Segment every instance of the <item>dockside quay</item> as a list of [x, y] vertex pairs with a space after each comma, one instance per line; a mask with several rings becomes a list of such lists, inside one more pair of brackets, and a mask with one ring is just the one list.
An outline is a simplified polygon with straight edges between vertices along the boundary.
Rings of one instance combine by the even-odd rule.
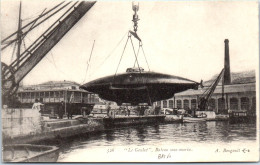
[[[216, 113], [217, 114], [228, 114], [228, 110], [231, 111], [244, 110], [248, 112], [249, 114], [254, 115], [256, 114], [256, 86], [255, 82], [249, 82], [245, 83], [225, 85], [225, 89], [224, 100], [226, 100], [227, 101], [223, 101], [222, 96], [222, 86], [218, 86], [212, 96], [209, 100], [209, 103], [207, 111], [212, 111]], [[166, 100], [156, 102], [155, 105], [159, 106], [162, 108], [173, 108], [189, 110], [195, 110], [198, 106], [198, 98], [203, 94], [207, 87], [206, 87], [195, 90], [189, 90], [175, 94], [173, 98]]]

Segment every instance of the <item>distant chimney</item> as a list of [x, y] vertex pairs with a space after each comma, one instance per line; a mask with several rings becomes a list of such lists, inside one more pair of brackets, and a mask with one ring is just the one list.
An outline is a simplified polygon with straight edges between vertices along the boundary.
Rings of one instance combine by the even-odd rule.
[[225, 68], [224, 75], [224, 85], [226, 85], [231, 84], [231, 80], [230, 65], [229, 50], [229, 40], [227, 39], [225, 39], [225, 52], [224, 67]]

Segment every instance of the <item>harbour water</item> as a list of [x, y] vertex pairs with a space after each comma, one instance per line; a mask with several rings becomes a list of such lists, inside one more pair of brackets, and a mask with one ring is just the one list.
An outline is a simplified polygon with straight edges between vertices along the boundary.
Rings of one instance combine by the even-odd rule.
[[[229, 144], [237, 142], [248, 143], [256, 141], [256, 123], [250, 124], [251, 123], [241, 124], [231, 124], [227, 121], [211, 121], [209, 122], [164, 124], [154, 125], [138, 126], [119, 128], [101, 132], [93, 134], [89, 134], [83, 135], [73, 138], [61, 145], [61, 147], [58, 162], [64, 162], [77, 159], [76, 160], [80, 161], [85, 162], [89, 161], [88, 153], [94, 152], [98, 148], [104, 148], [104, 153], [107, 152], [107, 148], [119, 147], [140, 146], [140, 147], [146, 145], [146, 146], [163, 145], [173, 146], [177, 144], [185, 144], [194, 143], [203, 145], [204, 144], [216, 144], [223, 143], [228, 145]], [[81, 157], [78, 155], [82, 155]]]

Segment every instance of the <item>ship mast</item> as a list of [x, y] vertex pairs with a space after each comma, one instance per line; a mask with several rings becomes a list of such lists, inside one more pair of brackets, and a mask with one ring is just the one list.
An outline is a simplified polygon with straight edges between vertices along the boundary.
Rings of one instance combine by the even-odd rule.
[[21, 17], [21, 10], [22, 4], [20, 0], [19, 13], [18, 25], [17, 36], [17, 56], [16, 54], [17, 58], [17, 62], [18, 60], [17, 67], [18, 69], [20, 64], [20, 62], [19, 64], [20, 58], [20, 52], [22, 40], [21, 38], [22, 36], [21, 26], [22, 22]]

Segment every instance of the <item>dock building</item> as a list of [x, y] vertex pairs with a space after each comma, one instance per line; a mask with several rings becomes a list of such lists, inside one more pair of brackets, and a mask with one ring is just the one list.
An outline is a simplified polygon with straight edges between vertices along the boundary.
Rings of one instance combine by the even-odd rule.
[[[217, 87], [212, 96], [209, 100], [208, 107], [207, 111], [213, 111], [217, 114], [224, 114], [228, 113], [228, 110], [247, 110], [251, 114], [256, 114], [256, 86], [255, 82], [249, 82], [244, 83], [240, 84], [230, 84], [224, 86], [224, 99], [222, 99], [222, 86], [217, 86]], [[204, 87], [197, 90], [189, 90], [175, 94], [173, 98], [166, 100], [156, 102], [156, 105], [162, 108], [166, 108], [191, 110], [195, 110], [198, 106], [198, 101], [207, 88], [208, 87]]]
[[65, 111], [67, 107], [66, 105], [69, 103], [75, 108], [73, 108], [74, 114], [81, 114], [81, 108], [84, 107], [93, 109], [94, 104], [99, 102], [99, 98], [96, 94], [79, 89], [80, 84], [71, 81], [67, 81], [63, 80], [65, 81], [49, 81], [41, 84], [33, 85], [22, 86], [18, 91], [18, 99], [21, 103], [21, 107], [28, 108], [32, 107], [32, 106], [36, 99], [37, 99], [42, 103], [44, 104], [44, 113], [49, 114], [56, 114], [59, 104], [63, 101], [65, 104]]
[[[219, 84], [216, 88], [213, 94], [209, 100], [205, 111], [213, 111], [217, 114], [227, 114], [229, 110], [233, 111], [234, 110], [246, 110], [250, 115], [255, 116], [256, 114], [256, 83], [255, 72], [254, 70], [245, 72], [235, 73], [231, 73], [230, 69], [229, 46], [229, 39], [224, 40], [225, 45], [224, 52], [224, 74]], [[177, 93], [173, 98], [166, 100], [156, 102], [155, 105], [159, 106], [162, 108], [172, 108], [190, 110], [194, 110], [198, 108], [198, 103], [200, 98], [204, 93], [210, 86], [215, 79], [216, 79], [217, 75], [215, 75], [212, 79], [204, 83], [205, 88], [199, 88], [198, 90], [194, 90], [190, 89], [183, 92]]]

